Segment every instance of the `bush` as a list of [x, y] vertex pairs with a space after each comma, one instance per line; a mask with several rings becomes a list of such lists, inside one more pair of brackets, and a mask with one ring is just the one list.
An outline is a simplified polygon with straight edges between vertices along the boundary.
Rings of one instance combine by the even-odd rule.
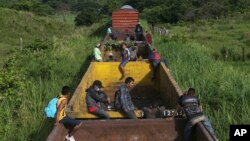
[[98, 21], [100, 19], [100, 15], [95, 9], [91, 8], [88, 8], [86, 9], [79, 14], [77, 16], [75, 19], [75, 25], [78, 26], [84, 25], [89, 26], [93, 24], [93, 23]]
[[17, 3], [13, 4], [10, 8], [18, 10], [26, 11], [30, 11], [30, 4], [26, 3]]
[[54, 9], [47, 5], [46, 4], [36, 3], [35, 5], [34, 3], [31, 7], [31, 11], [38, 15], [44, 16], [49, 15], [53, 15], [55, 13]]
[[221, 55], [223, 56], [224, 60], [234, 60], [235, 61], [240, 60], [241, 56], [239, 55], [237, 51], [237, 47], [233, 46], [223, 46], [220, 51]]
[[247, 53], [246, 56], [247, 59], [250, 60], [250, 53]]
[[53, 45], [52, 41], [48, 39], [36, 39], [34, 42], [26, 46], [25, 47], [26, 50], [33, 51], [40, 51], [44, 50], [51, 49]]
[[44, 16], [47, 15], [51, 15], [55, 13], [55, 10], [51, 7], [49, 5], [38, 3], [40, 2], [20, 2], [18, 3], [12, 4], [10, 7], [10, 8], [23, 11], [29, 11], [33, 12], [38, 15]]

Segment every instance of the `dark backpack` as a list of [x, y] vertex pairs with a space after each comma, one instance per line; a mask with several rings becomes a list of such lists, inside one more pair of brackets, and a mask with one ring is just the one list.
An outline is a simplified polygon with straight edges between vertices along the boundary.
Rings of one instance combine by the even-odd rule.
[[120, 110], [122, 107], [121, 103], [120, 98], [121, 95], [120, 90], [117, 90], [115, 93], [114, 106], [116, 110]]

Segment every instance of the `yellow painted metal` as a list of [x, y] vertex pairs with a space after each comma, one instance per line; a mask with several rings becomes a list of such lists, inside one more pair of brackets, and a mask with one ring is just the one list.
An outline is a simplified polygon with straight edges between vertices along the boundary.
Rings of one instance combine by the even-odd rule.
[[[122, 83], [124, 83], [124, 78], [123, 80], [119, 80], [121, 76], [121, 74], [118, 68], [119, 64], [119, 62], [92, 62], [89, 67], [83, 78], [77, 88], [69, 104], [68, 111], [70, 111], [71, 115], [76, 118], [92, 118], [96, 117], [91, 115], [93, 114], [88, 114], [85, 99], [86, 94], [85, 90], [92, 84], [94, 80], [98, 80], [102, 81], [104, 87], [103, 90], [112, 100], [114, 98], [114, 94], [115, 92]], [[126, 76], [130, 76], [134, 78], [135, 79], [135, 83], [139, 85], [153, 87], [154, 83], [150, 80], [151, 72], [150, 64], [145, 62], [129, 62], [126, 66], [125, 68]], [[115, 111], [111, 111], [113, 112], [109, 112], [111, 118], [119, 118], [122, 116], [119, 112]], [[142, 116], [141, 115], [140, 111], [139, 113], [138, 111], [138, 117]]]
[[[100, 118], [98, 117], [93, 114], [86, 112], [77, 112], [79, 113], [74, 113], [74, 117], [81, 118], [89, 119], [93, 119]], [[106, 111], [111, 118], [124, 118], [123, 114], [117, 111]], [[141, 117], [143, 116], [143, 112], [140, 110], [136, 110], [135, 112], [136, 116], [140, 118]]]

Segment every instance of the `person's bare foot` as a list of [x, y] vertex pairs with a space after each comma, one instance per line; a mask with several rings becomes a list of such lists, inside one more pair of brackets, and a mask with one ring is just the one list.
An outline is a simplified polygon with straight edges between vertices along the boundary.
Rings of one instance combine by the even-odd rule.
[[123, 80], [121, 79], [125, 78], [125, 75], [122, 75], [120, 79], [118, 80]]

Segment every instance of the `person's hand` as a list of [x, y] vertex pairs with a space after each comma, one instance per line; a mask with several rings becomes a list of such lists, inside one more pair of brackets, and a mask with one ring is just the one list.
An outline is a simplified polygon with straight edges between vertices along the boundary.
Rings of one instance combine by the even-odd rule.
[[107, 99], [108, 104], [112, 103], [111, 102], [111, 100], [108, 96]]
[[165, 119], [168, 121], [170, 121], [174, 119], [174, 116], [170, 117]]

